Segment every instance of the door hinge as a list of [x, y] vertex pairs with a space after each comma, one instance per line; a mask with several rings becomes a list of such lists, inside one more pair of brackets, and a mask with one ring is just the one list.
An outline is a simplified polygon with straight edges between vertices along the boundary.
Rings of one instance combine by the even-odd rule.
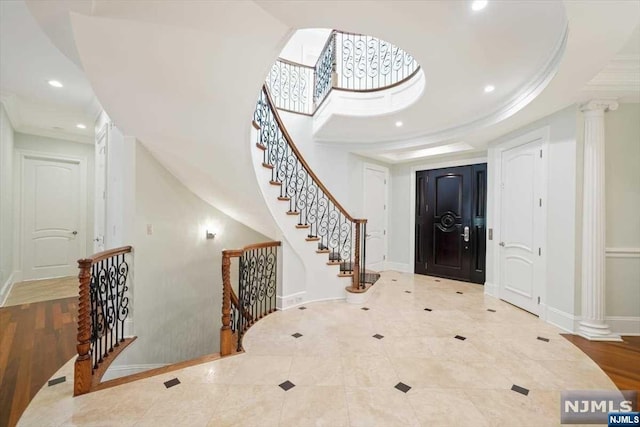
[[504, 183], [501, 183], [501, 189], [504, 189], [505, 188]]
[[386, 204], [384, 204], [384, 210], [386, 210], [387, 206], [386, 208]]
[[540, 296], [538, 296], [537, 299], [537, 303], [540, 304]]
[[542, 200], [540, 197], [539, 202], [539, 206], [542, 207]]
[[387, 184], [387, 180], [385, 178], [384, 182], [385, 186]]
[[543, 150], [541, 149], [540, 148], [539, 153], [540, 158], [544, 157], [543, 156]]
[[386, 260], [386, 255], [383, 255], [383, 260]]
[[428, 204], [426, 204], [425, 207], [425, 212], [428, 212], [429, 206], [428, 208]]
[[383, 230], [383, 235], [386, 235], [386, 230]]
[[539, 248], [538, 253], [540, 257], [541, 255], [541, 248]]
[[428, 266], [427, 262], [426, 261], [424, 265], [425, 267], [425, 272], [427, 270]]

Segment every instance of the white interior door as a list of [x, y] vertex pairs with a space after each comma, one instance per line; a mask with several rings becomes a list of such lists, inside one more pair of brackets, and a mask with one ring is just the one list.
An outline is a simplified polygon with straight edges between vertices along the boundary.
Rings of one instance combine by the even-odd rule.
[[77, 261], [84, 253], [86, 237], [84, 215], [86, 199], [81, 182], [81, 166], [79, 161], [69, 161], [50, 158], [23, 156], [21, 201], [22, 199], [22, 246], [23, 250], [22, 265], [23, 279], [28, 280], [77, 275]]
[[541, 226], [541, 218], [540, 205], [542, 186], [544, 179], [540, 154], [541, 141], [534, 141], [502, 152], [501, 167], [501, 221], [500, 256], [500, 298], [533, 313], [538, 314], [540, 291], [543, 281], [541, 270], [541, 236], [545, 231]]
[[387, 245], [386, 241], [387, 217], [387, 191], [388, 169], [380, 166], [366, 164], [364, 168], [364, 187], [363, 191], [364, 203], [364, 218], [368, 219], [366, 230], [366, 267], [371, 270], [378, 271], [384, 270], [384, 263], [386, 259], [386, 251]]
[[107, 144], [109, 128], [108, 123], [103, 126], [96, 138], [95, 157], [95, 193], [94, 235], [94, 247], [93, 249], [95, 253], [100, 252], [105, 250], [106, 218], [107, 207], [106, 203], [107, 195]]

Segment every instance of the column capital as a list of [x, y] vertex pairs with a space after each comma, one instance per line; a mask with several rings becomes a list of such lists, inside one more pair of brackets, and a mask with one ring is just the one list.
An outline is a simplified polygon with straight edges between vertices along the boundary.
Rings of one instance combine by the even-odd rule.
[[618, 108], [618, 104], [617, 100], [613, 99], [594, 99], [584, 103], [580, 105], [580, 111], [585, 112], [601, 112], [614, 111]]

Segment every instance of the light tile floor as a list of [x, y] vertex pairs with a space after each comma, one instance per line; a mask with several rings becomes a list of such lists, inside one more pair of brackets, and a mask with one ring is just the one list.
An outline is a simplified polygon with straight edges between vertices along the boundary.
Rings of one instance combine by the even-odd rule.
[[[372, 290], [368, 302], [361, 306], [337, 302], [308, 303], [306, 311], [295, 308], [272, 314], [252, 327], [244, 338], [245, 353], [72, 399], [72, 360], [54, 376], [67, 375], [67, 382], [41, 390], [22, 417], [21, 426], [281, 426], [516, 426], [559, 426], [560, 390], [583, 389], [615, 389], [614, 385], [592, 360], [559, 335], [560, 330], [506, 303], [483, 295], [483, 286], [408, 274], [386, 272]], [[166, 389], [162, 383], [177, 376], [182, 384]], [[530, 390], [527, 397], [510, 389], [514, 384]], [[285, 392], [278, 385], [288, 380], [296, 386]], [[400, 381], [412, 388], [405, 393], [395, 388]], [[298, 338], [291, 337], [296, 332], [303, 335]]]

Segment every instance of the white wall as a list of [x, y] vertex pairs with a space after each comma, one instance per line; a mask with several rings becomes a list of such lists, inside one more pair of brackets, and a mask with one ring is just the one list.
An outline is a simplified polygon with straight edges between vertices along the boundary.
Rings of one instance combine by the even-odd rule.
[[[578, 193], [579, 184], [576, 179], [580, 163], [578, 158], [579, 152], [577, 120], [577, 109], [574, 105], [530, 124], [491, 143], [489, 158], [488, 227], [493, 228], [498, 235], [499, 224], [494, 223], [492, 218], [496, 208], [493, 202], [495, 196], [491, 190], [496, 179], [492, 171], [492, 148], [534, 130], [549, 127], [549, 140], [546, 153], [547, 161], [547, 196], [543, 203], [547, 214], [546, 247], [542, 248], [546, 263], [546, 281], [542, 301], [546, 310], [540, 316], [567, 329], [571, 329], [573, 324], [572, 317], [576, 315], [576, 288], [579, 283], [576, 272], [579, 267], [579, 248], [576, 238], [579, 228], [578, 224], [581, 220]], [[493, 265], [496, 241], [487, 244], [487, 282], [497, 284], [499, 279]]]
[[608, 317], [613, 316], [614, 320], [609, 322], [614, 329], [621, 320], [616, 317], [636, 317], [634, 333], [640, 333], [640, 118], [640, 104], [620, 104], [618, 110], [605, 113], [606, 127], [605, 143], [606, 159], [605, 171], [606, 175], [606, 228], [607, 232], [606, 245], [607, 249], [606, 272], [606, 313]]
[[[85, 256], [93, 254], [94, 194], [94, 146], [89, 144], [68, 141], [40, 136], [19, 133], [15, 133], [15, 149], [41, 153], [64, 155], [83, 158], [86, 163], [86, 176], [81, 178], [87, 183], [86, 212], [86, 252]], [[15, 189], [17, 195], [19, 195], [19, 189]]]
[[[218, 351], [222, 293], [221, 250], [240, 248], [251, 243], [263, 242], [269, 239], [241, 224], [196, 196], [163, 167], [159, 163], [141, 143], [137, 142], [135, 152], [135, 220], [132, 244], [134, 249], [133, 286], [133, 307], [134, 333], [138, 338], [117, 360], [113, 366], [122, 370], [122, 366], [149, 367], [182, 361]], [[205, 240], [206, 229], [217, 232], [215, 240]], [[151, 226], [152, 234], [148, 234], [147, 226]], [[132, 373], [125, 369], [123, 373]]]
[[5, 110], [4, 105], [0, 103], [0, 304], [2, 304], [11, 284], [12, 275], [14, 270], [13, 243], [13, 217], [14, 213], [13, 204], [13, 171], [14, 131]]
[[313, 118], [298, 114], [278, 111], [286, 127], [294, 142], [313, 171], [334, 196], [353, 217], [358, 218], [362, 217], [364, 204], [363, 195], [363, 184], [364, 163], [370, 163], [389, 167], [381, 162], [351, 153], [334, 143], [326, 144], [315, 142], [312, 135]]

